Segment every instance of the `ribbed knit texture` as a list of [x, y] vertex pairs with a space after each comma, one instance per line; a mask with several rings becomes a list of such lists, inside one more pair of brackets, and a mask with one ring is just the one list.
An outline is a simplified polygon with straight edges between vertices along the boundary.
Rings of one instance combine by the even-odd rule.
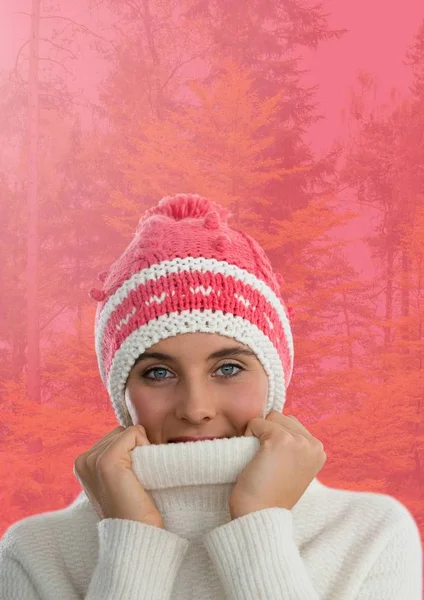
[[132, 453], [134, 472], [162, 513], [165, 530], [128, 520], [108, 519], [100, 520], [83, 492], [65, 509], [28, 517], [14, 524], [7, 530], [0, 543], [0, 600], [392, 600], [423, 600], [422, 546], [417, 524], [406, 507], [389, 495], [331, 489], [314, 479], [292, 510], [271, 507], [231, 521], [227, 502], [238, 476], [259, 449], [259, 441], [251, 436], [192, 443], [139, 446]]

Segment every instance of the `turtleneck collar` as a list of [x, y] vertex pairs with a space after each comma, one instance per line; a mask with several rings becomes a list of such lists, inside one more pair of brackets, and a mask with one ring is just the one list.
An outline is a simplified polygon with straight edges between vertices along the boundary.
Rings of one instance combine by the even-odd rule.
[[[191, 511], [195, 513], [229, 513], [228, 504], [230, 495], [239, 475], [253, 458], [259, 449], [260, 443], [256, 437], [239, 437], [171, 444], [152, 444], [135, 448], [131, 453], [133, 471], [143, 487], [148, 493], [163, 516], [166, 528], [167, 516], [179, 511]], [[298, 510], [299, 506], [308, 499], [310, 495], [323, 486], [315, 476], [301, 498], [292, 510]]]

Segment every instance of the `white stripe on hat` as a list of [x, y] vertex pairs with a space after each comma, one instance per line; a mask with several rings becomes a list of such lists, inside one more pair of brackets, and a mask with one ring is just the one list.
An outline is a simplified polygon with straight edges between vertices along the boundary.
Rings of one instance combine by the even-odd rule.
[[286, 387], [283, 366], [277, 351], [269, 338], [257, 327], [248, 320], [241, 317], [219, 311], [192, 309], [163, 315], [151, 321], [132, 332], [124, 341], [113, 357], [107, 385], [107, 389], [117, 414], [121, 414], [123, 419], [124, 388], [128, 375], [139, 355], [152, 346], [160, 341], [179, 334], [199, 332], [215, 333], [232, 338], [249, 347], [257, 356], [267, 374], [269, 387], [266, 413], [276, 404], [275, 410], [280, 410], [284, 404]]
[[101, 311], [96, 331], [95, 340], [96, 353], [98, 358], [99, 368], [103, 382], [105, 382], [105, 373], [103, 364], [102, 341], [107, 324], [112, 313], [127, 297], [131, 291], [151, 280], [156, 280], [161, 277], [165, 277], [172, 273], [178, 273], [186, 271], [193, 271], [219, 273], [225, 276], [231, 276], [261, 293], [276, 311], [279, 317], [285, 333], [289, 349], [291, 366], [290, 379], [293, 371], [294, 351], [292, 334], [290, 324], [281, 302], [271, 288], [263, 281], [247, 271], [227, 262], [214, 259], [186, 257], [163, 261], [142, 270], [134, 274], [121, 285], [107, 301]]

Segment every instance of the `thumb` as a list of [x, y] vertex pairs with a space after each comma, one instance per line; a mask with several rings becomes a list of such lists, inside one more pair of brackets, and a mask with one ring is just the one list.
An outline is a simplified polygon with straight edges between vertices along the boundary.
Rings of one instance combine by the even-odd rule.
[[248, 425], [245, 432], [245, 437], [254, 437], [253, 432], [252, 434], [252, 430], [250, 426], [251, 425]]
[[261, 442], [267, 439], [271, 436], [273, 429], [272, 423], [262, 418], [255, 418], [249, 421], [245, 432], [245, 437], [254, 437], [258, 438]]

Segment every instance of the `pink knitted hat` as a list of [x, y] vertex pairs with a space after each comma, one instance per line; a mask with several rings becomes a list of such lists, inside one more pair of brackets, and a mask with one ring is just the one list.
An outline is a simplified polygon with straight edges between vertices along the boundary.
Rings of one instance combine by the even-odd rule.
[[279, 288], [282, 278], [274, 273], [265, 252], [257, 242], [241, 231], [230, 227], [227, 223], [230, 214], [221, 206], [198, 195], [178, 194], [172, 197], [164, 197], [157, 206], [146, 211], [139, 221], [134, 238], [124, 252], [108, 271], [98, 274], [104, 285], [104, 290], [91, 289], [89, 293], [98, 303], [95, 321], [95, 345], [101, 378], [107, 389], [119, 422], [124, 428], [129, 426], [124, 408], [125, 384], [130, 371], [139, 355], [161, 340], [180, 334], [195, 332], [215, 333], [235, 339], [249, 347], [256, 355], [268, 376], [268, 394], [266, 414], [273, 410], [282, 411], [293, 369], [294, 351], [290, 320], [293, 313], [285, 307]]

